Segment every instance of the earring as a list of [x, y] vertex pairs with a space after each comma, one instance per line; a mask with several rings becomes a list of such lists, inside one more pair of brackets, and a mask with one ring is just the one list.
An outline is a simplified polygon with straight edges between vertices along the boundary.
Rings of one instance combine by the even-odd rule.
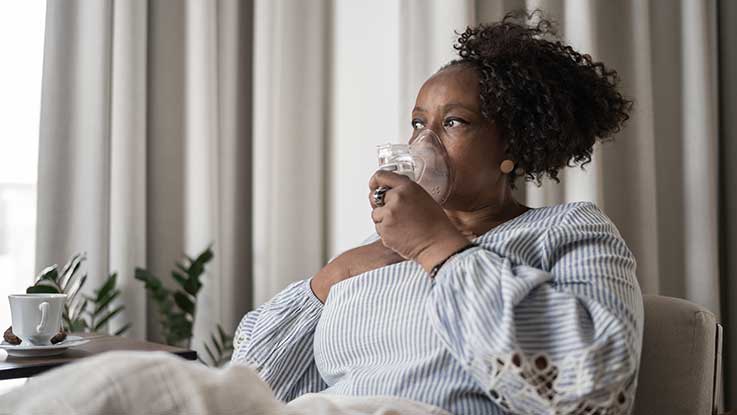
[[514, 170], [514, 163], [512, 160], [506, 159], [500, 165], [500, 169], [502, 173], [507, 174], [508, 174]]

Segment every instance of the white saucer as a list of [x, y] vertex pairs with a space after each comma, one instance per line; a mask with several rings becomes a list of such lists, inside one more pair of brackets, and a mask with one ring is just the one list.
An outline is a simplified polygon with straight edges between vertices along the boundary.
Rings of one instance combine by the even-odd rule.
[[57, 344], [40, 346], [28, 345], [13, 345], [3, 341], [0, 345], [0, 349], [5, 349], [9, 356], [24, 357], [29, 357], [48, 356], [60, 354], [66, 351], [68, 348], [77, 346], [88, 343], [89, 339], [77, 336], [68, 336], [65, 340]]

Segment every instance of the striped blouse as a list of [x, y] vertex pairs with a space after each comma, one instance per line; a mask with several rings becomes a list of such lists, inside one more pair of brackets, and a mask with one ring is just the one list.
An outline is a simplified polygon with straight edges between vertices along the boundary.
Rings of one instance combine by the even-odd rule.
[[613, 223], [592, 203], [578, 202], [530, 210], [475, 239], [478, 246], [451, 257], [432, 280], [416, 262], [406, 261], [376, 269], [334, 284], [324, 305], [313, 295], [307, 279], [291, 285], [267, 303], [248, 313], [237, 327], [233, 362], [253, 365], [281, 400], [288, 401], [308, 392], [361, 396], [388, 395], [412, 399], [458, 414], [629, 414], [633, 407], [642, 338], [643, 310], [641, 294], [635, 274], [636, 261]]

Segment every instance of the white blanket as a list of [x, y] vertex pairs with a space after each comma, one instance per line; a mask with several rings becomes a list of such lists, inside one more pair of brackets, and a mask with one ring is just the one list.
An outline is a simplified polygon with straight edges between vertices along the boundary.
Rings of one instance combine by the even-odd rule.
[[321, 394], [306, 394], [286, 405], [274, 399], [270, 389], [251, 368], [234, 365], [221, 369], [210, 369], [198, 363], [185, 361], [168, 353], [134, 352], [111, 352], [70, 364], [29, 380], [27, 384], [0, 396], [0, 414], [181, 414], [336, 415], [340, 414], [355, 415], [430, 414], [449, 415], [446, 411], [421, 403], [394, 397], [349, 397]]

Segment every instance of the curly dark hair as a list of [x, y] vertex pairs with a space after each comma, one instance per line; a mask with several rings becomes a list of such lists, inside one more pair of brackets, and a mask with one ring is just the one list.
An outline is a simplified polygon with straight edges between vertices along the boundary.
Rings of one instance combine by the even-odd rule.
[[[522, 12], [508, 13], [501, 22], [467, 28], [458, 38], [454, 46], [460, 57], [440, 69], [459, 64], [472, 66], [479, 74], [481, 111], [484, 117], [497, 123], [507, 148], [507, 155], [516, 163], [516, 172], [522, 171], [526, 181], [540, 182], [545, 175], [559, 183], [558, 172], [563, 167], [584, 166], [591, 161], [593, 146], [597, 140], [607, 139], [620, 130], [632, 108], [632, 101], [624, 98], [617, 88], [619, 80], [616, 71], [608, 69], [600, 62], [594, 62], [590, 56], [579, 53], [555, 38], [556, 32], [552, 22], [542, 17], [538, 10], [529, 14]], [[517, 173], [512, 172], [512, 187]], [[538, 16], [536, 24], [530, 23]]]

